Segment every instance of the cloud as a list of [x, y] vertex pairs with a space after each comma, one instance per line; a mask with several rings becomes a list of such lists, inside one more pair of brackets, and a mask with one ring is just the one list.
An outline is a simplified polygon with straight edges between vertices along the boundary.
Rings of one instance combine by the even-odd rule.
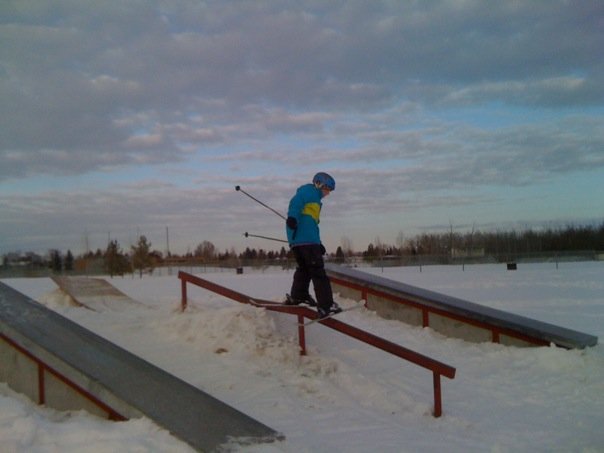
[[[216, 192], [243, 182], [262, 192], [268, 201], [284, 207], [292, 185], [306, 180], [318, 169], [334, 172], [343, 185], [342, 198], [354, 213], [387, 211], [388, 207], [415, 209], [418, 196], [433, 207], [483, 203], [496, 198], [479, 190], [554, 183], [557, 177], [602, 169], [604, 74], [602, 53], [604, 4], [600, 1], [498, 2], [467, 1], [407, 2], [367, 1], [330, 2], [168, 1], [84, 1], [58, 0], [51, 2], [4, 2], [0, 11], [0, 184], [30, 183], [40, 176], [52, 178], [117, 173], [121, 183], [130, 172], [133, 184], [157, 177], [164, 189], [152, 192], [124, 186], [111, 190], [112, 177], [94, 191], [68, 194], [48, 190], [1, 199], [0, 211], [3, 222], [51, 223], [44, 206], [75, 220], [60, 202], [67, 198], [93, 221], [109, 226], [134, 222], [195, 224], [194, 216], [183, 217], [199, 196], [207, 210], [194, 214], [229, 223], [233, 219], [209, 203]], [[86, 210], [85, 197], [94, 208]], [[374, 201], [376, 191], [384, 203]]]
[[487, 102], [504, 101], [511, 105], [531, 105], [550, 108], [560, 106], [571, 106], [575, 105], [588, 106], [596, 106], [600, 104], [599, 100], [604, 94], [601, 86], [596, 86], [592, 81], [588, 81], [585, 77], [571, 76], [556, 77], [537, 80], [492, 82], [481, 83], [451, 91], [441, 100], [445, 104], [457, 106], [464, 105], [480, 105]]
[[[602, 98], [602, 59], [598, 59], [603, 32], [597, 21], [604, 9], [599, 2], [585, 2], [578, 6], [560, 2], [487, 5], [481, 2], [441, 2], [418, 5], [381, 2], [322, 5], [300, 2], [294, 5], [279, 2], [256, 4], [248, 2], [198, 4], [194, 2], [85, 2], [81, 4], [58, 1], [52, 6], [12, 6], [0, 26], [0, 38], [3, 42], [0, 91], [3, 102], [0, 146], [4, 177], [64, 169], [64, 162], [46, 155], [46, 164], [13, 171], [5, 152], [37, 152], [42, 149], [68, 152], [73, 160], [83, 160], [71, 171], [86, 171], [102, 167], [105, 161], [126, 165], [139, 162], [132, 150], [153, 155], [150, 161], [161, 162], [182, 158], [187, 144], [226, 141], [225, 121], [245, 121], [248, 116], [233, 114], [241, 105], [256, 106], [268, 103], [283, 112], [264, 123], [270, 135], [324, 126], [314, 118], [352, 109], [361, 113], [391, 105], [406, 97], [424, 103], [437, 94], [449, 107], [498, 101], [518, 105], [589, 105]], [[202, 125], [190, 118], [194, 116], [208, 118]], [[92, 152], [106, 156], [96, 159], [86, 156]], [[164, 149], [161, 156], [154, 153], [159, 144]], [[152, 135], [161, 128], [163, 136]]]
[[[250, 207], [233, 191], [220, 191], [203, 188], [194, 190], [181, 190], [170, 185], [154, 181], [145, 181], [108, 190], [85, 189], [65, 191], [50, 191], [44, 194], [26, 195], [0, 195], [0, 231], [2, 239], [0, 247], [3, 251], [25, 248], [39, 251], [51, 248], [66, 249], [75, 245], [77, 250], [81, 250], [83, 235], [89, 235], [91, 248], [105, 248], [108, 235], [118, 240], [123, 247], [128, 248], [139, 234], [145, 234], [159, 250], [163, 250], [166, 226], [170, 226], [174, 233], [173, 244], [182, 253], [188, 245], [193, 247], [204, 240], [212, 240], [223, 248], [241, 237], [244, 226], [234, 220], [249, 217], [249, 227], [259, 225], [266, 228], [266, 221], [256, 220], [249, 215]], [[220, 235], [216, 234], [216, 222], [222, 225]], [[280, 221], [275, 231], [281, 232]]]

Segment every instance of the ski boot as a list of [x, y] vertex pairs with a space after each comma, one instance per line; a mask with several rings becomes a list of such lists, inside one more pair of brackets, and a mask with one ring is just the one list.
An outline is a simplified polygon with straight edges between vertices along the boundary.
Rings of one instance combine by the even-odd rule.
[[343, 310], [342, 309], [337, 303], [333, 302], [331, 306], [326, 309], [322, 307], [317, 307], [317, 312], [320, 319], [330, 316], [330, 315], [339, 313]]
[[293, 297], [288, 294], [286, 294], [286, 299], [284, 303], [284, 305], [298, 305], [303, 304], [307, 305], [311, 307], [316, 307], [317, 303], [312, 296], [308, 295], [307, 295], [302, 299], [297, 299], [291, 298]]

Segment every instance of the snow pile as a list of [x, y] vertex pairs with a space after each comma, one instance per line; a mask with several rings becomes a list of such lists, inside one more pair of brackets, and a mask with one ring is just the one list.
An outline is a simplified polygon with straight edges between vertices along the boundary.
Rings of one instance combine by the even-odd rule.
[[59, 309], [65, 307], [76, 307], [80, 306], [71, 296], [67, 294], [63, 291], [58, 288], [54, 290], [41, 296], [38, 301], [43, 304], [49, 308], [54, 309]]
[[96, 417], [82, 411], [59, 412], [35, 405], [27, 398], [14, 392], [5, 383], [0, 383], [0, 449], [1, 453], [24, 452], [84, 452], [107, 453], [120, 451], [125, 452], [194, 452], [189, 446], [177, 440], [166, 431], [160, 428], [148, 419], [136, 419], [123, 422], [114, 422]]
[[[365, 309], [349, 311], [340, 315], [344, 321], [458, 368], [455, 380], [442, 379], [444, 416], [439, 419], [432, 418], [432, 373], [358, 342], [316, 323], [306, 329], [308, 357], [298, 356], [296, 318], [233, 302], [199, 288], [189, 287], [189, 306], [184, 313], [179, 312], [180, 282], [175, 276], [115, 279], [110, 282], [144, 306], [100, 313], [55, 302], [52, 297], [41, 297], [55, 288], [47, 279], [7, 280], [7, 284], [52, 306], [56, 311], [274, 428], [287, 436], [282, 443], [232, 449], [246, 451], [320, 452], [511, 451], [604, 451], [604, 347], [600, 344], [586, 350], [565, 350], [557, 347], [517, 348], [488, 343], [477, 344], [444, 337], [431, 330], [382, 319]], [[518, 271], [508, 273], [500, 266], [431, 267], [413, 268], [367, 269], [390, 278], [581, 331], [604, 338], [604, 263], [564, 263], [558, 270], [551, 264], [519, 265]], [[60, 413], [36, 407], [0, 386], [0, 437], [12, 451], [80, 451], [85, 444], [87, 451], [187, 451], [187, 447], [147, 421], [138, 420], [115, 424], [80, 413]], [[278, 270], [240, 275], [223, 273], [203, 274], [204, 278], [254, 296], [278, 301], [289, 288], [292, 273]], [[337, 298], [344, 306], [354, 303]]]
[[166, 320], [158, 320], [150, 326], [159, 336], [178, 341], [188, 343], [200, 351], [220, 354], [227, 353], [242, 360], [264, 358], [272, 362], [297, 362], [298, 356], [298, 347], [292, 340], [279, 335], [276, 329], [274, 320], [266, 311], [257, 309], [251, 306], [242, 305], [213, 308], [206, 307], [202, 304], [189, 304], [186, 312], [173, 314]]
[[[247, 305], [236, 304], [218, 300], [218, 304], [211, 304], [211, 300], [220, 299], [210, 295], [210, 304], [193, 302], [189, 304], [185, 313], [173, 313], [166, 319], [157, 319], [147, 324], [157, 337], [185, 345], [195, 351], [201, 361], [208, 363], [215, 361], [214, 355], [221, 355], [220, 360], [223, 364], [229, 362], [245, 362], [249, 372], [254, 374], [257, 379], [272, 379], [281, 387], [287, 387], [298, 395], [311, 394], [319, 398], [335, 401], [335, 388], [346, 389], [347, 399], [357, 394], [369, 406], [381, 406], [392, 410], [400, 409], [400, 398], [395, 405], [388, 390], [375, 384], [336, 358], [325, 358], [314, 347], [307, 356], [300, 356], [297, 337], [284, 334], [279, 328], [274, 317], [270, 312]], [[284, 317], [283, 322], [294, 324], [296, 318]]]

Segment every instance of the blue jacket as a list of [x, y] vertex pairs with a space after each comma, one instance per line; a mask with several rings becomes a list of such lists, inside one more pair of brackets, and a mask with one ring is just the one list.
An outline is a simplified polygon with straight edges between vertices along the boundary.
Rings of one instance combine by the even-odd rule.
[[295, 231], [286, 226], [287, 240], [292, 248], [297, 245], [310, 244], [321, 244], [318, 224], [322, 205], [321, 201], [322, 195], [322, 191], [310, 183], [300, 186], [297, 190], [295, 195], [290, 201], [287, 216], [294, 217], [297, 221], [297, 227]]

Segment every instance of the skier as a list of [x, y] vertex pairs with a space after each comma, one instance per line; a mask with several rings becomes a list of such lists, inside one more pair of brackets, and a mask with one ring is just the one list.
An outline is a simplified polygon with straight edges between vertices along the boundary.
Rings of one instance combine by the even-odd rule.
[[[297, 305], [305, 303], [311, 306], [316, 306], [320, 319], [334, 313], [338, 313], [342, 310], [333, 300], [332, 288], [324, 268], [324, 259], [325, 249], [320, 240], [319, 223], [319, 218], [322, 205], [321, 199], [335, 189], [335, 181], [328, 173], [320, 172], [313, 177], [312, 184], [306, 184], [299, 187], [289, 204], [286, 223], [287, 238], [296, 260], [297, 267], [292, 280], [291, 295], [287, 295], [286, 305]], [[309, 286], [312, 281], [317, 302], [309, 295]]]

